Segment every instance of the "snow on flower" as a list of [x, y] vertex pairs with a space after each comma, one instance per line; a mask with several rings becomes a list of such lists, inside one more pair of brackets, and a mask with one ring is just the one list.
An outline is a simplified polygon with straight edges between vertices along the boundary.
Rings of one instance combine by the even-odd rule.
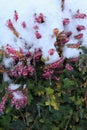
[[9, 76], [8, 73], [4, 72], [3, 75], [3, 80], [6, 82], [11, 83], [12, 81]]
[[72, 16], [77, 19], [79, 19], [77, 18], [82, 19], [87, 18], [87, 15], [84, 13], [80, 13], [80, 11], [78, 9], [77, 12], [75, 15]]
[[45, 15], [44, 17], [43, 13], [40, 13], [37, 17], [37, 14], [34, 14], [35, 20], [35, 22], [40, 23], [44, 23], [45, 21]]
[[25, 107], [27, 104], [27, 96], [21, 91], [17, 91], [12, 93], [11, 105], [14, 106], [15, 106], [16, 109], [20, 109], [21, 107]]
[[[63, 52], [64, 57], [69, 58], [74, 58], [79, 57], [81, 50], [76, 48], [70, 48], [64, 47]], [[72, 53], [71, 54], [71, 52], [72, 52]]]
[[4, 56], [3, 60], [3, 63], [6, 68], [8, 68], [12, 67], [14, 62], [13, 58], [9, 57], [10, 58], [6, 58]]
[[17, 89], [22, 85], [18, 84], [11, 83], [8, 87], [9, 90], [15, 90]]
[[64, 18], [63, 21], [63, 25], [68, 25], [70, 23], [70, 19], [68, 18]]
[[6, 52], [9, 54], [15, 54], [16, 52], [16, 50], [12, 48], [8, 43], [6, 47]]

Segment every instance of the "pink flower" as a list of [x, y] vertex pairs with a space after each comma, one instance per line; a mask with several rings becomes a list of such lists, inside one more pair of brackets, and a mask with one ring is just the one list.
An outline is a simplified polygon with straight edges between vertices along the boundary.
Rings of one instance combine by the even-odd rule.
[[10, 18], [7, 22], [7, 27], [12, 30], [13, 28], [13, 24]]
[[36, 25], [32, 27], [36, 30], [38, 29], [38, 26]]
[[27, 28], [25, 27], [27, 26], [24, 20], [21, 25], [22, 25], [23, 28]]
[[82, 33], [75, 36], [74, 37], [75, 39], [79, 39], [83, 38], [83, 34]]
[[17, 21], [18, 19], [18, 14], [16, 10], [14, 12], [14, 20]]
[[80, 11], [78, 9], [77, 12], [75, 15], [72, 16], [77, 19], [79, 19], [77, 18], [83, 19], [87, 17], [87, 15], [83, 13], [80, 13]]
[[46, 70], [50, 69], [62, 68], [62, 67], [61, 63], [62, 64], [64, 60], [64, 57], [61, 57], [58, 61], [53, 63], [49, 65], [44, 68], [44, 71], [48, 71]]
[[41, 34], [37, 31], [35, 33], [36, 38], [38, 39], [42, 38]]
[[6, 48], [7, 53], [10, 54], [15, 54], [16, 51], [9, 45], [7, 45]]
[[68, 41], [69, 43], [69, 38], [67, 38], [63, 40], [62, 43], [63, 44], [67, 43]]
[[78, 25], [76, 29], [79, 31], [85, 30], [86, 29], [85, 26], [81, 25]]
[[67, 37], [70, 37], [72, 34], [72, 32], [70, 31], [66, 33]]
[[67, 63], [65, 67], [66, 69], [70, 71], [73, 70], [73, 67]]
[[6, 95], [5, 95], [2, 100], [0, 104], [0, 112], [2, 112], [4, 110], [5, 106], [8, 96]]
[[34, 53], [32, 57], [34, 59], [35, 59], [36, 62], [39, 62], [41, 58], [42, 54], [42, 50], [39, 48], [35, 49], [37, 48], [34, 49]]
[[60, 80], [61, 79], [55, 76], [53, 78], [57, 81], [58, 81]]
[[43, 71], [45, 72], [41, 75], [46, 79], [50, 79], [48, 78], [55, 72], [52, 70], [46, 70], [48, 71]]
[[79, 61], [80, 57], [75, 57], [77, 58], [70, 58], [69, 61], [74, 62]]
[[53, 55], [55, 51], [54, 49], [51, 49], [47, 52], [51, 55]]
[[31, 77], [32, 75], [33, 77], [34, 71], [35, 70], [33, 66], [29, 65], [27, 68], [27, 71]]
[[20, 109], [21, 107], [25, 107], [27, 104], [27, 100], [28, 100], [26, 95], [23, 93], [21, 92], [23, 91], [17, 91], [12, 93], [11, 105], [14, 106], [15, 106], [16, 109]]
[[35, 18], [35, 22], [40, 23], [46, 22], [45, 21], [45, 17], [41, 12], [38, 17], [36, 13], [34, 16]]
[[63, 21], [63, 25], [68, 25], [70, 22], [69, 18], [64, 18]]
[[78, 44], [70, 44], [68, 45], [67, 43], [67, 47], [70, 48], [79, 48], [81, 44], [81, 42], [76, 43]]

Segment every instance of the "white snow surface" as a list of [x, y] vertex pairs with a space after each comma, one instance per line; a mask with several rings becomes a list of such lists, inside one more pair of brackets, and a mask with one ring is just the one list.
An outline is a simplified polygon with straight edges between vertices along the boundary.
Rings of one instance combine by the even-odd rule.
[[[35, 0], [13, 0], [15, 1], [9, 0], [0, 0], [0, 46], [6, 46], [4, 45], [9, 44], [13, 47], [18, 50], [20, 47], [23, 48], [24, 48], [24, 41], [26, 41], [29, 45], [33, 44], [33, 48], [42, 48], [43, 53], [43, 57], [48, 57], [51, 59], [46, 63], [50, 63], [49, 64], [56, 61], [60, 58], [56, 51], [55, 52], [51, 57], [48, 52], [50, 48], [51, 49], [55, 49], [54, 45], [55, 39], [55, 37], [51, 37], [53, 34], [53, 30], [54, 28], [58, 28], [60, 32], [64, 30], [73, 32], [73, 34], [69, 42], [70, 43], [77, 43], [77, 40], [74, 39], [73, 36], [79, 34], [76, 29], [76, 27], [78, 24], [83, 25], [87, 28], [87, 18], [85, 19], [80, 20], [78, 19], [73, 19], [72, 17], [76, 12], [79, 9], [81, 13], [86, 13], [87, 15], [87, 2], [86, 0], [82, 1], [84, 0], [77, 1], [79, 0], [65, 0], [65, 7], [63, 12], [61, 9], [61, 0]], [[21, 38], [22, 37], [26, 40], [17, 39], [11, 31], [7, 28], [6, 23], [8, 19], [11, 19], [17, 31], [19, 32]], [[66, 47], [65, 47], [63, 52], [64, 56], [68, 58], [72, 57], [76, 57], [79, 55], [79, 51], [76, 49], [69, 49]], [[34, 17], [33, 17], [36, 12], [38, 16], [41, 13], [43, 13], [45, 17], [45, 22], [41, 24], [35, 23], [34, 21]], [[33, 28], [34, 25], [38, 25], [39, 27], [39, 31], [42, 36], [42, 38], [40, 39], [36, 39], [35, 34], [34, 36], [35, 31]], [[83, 43], [81, 43], [85, 46], [87, 46], [87, 29], [81, 32], [84, 34]], [[64, 28], [62, 22], [63, 18], [69, 18], [71, 23]], [[18, 12], [19, 18], [17, 22], [15, 22], [13, 17], [14, 11], [15, 10]], [[22, 21], [25, 21], [27, 25], [27, 27], [25, 30], [21, 25]], [[9, 61], [6, 60], [7, 64], [8, 67]]]
[[16, 84], [12, 83], [8, 86], [9, 90], [15, 90], [19, 88], [20, 86], [20, 84]]

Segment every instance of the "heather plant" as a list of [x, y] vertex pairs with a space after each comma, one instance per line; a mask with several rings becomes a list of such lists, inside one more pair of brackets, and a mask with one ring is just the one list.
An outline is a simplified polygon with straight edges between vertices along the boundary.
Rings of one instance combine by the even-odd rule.
[[[0, 51], [3, 52], [0, 54], [1, 58], [0, 73], [0, 81], [1, 79], [0, 88], [0, 94], [1, 92], [0, 101], [0, 129], [5, 130], [10, 130], [8, 129], [15, 130], [21, 129], [24, 130], [52, 130], [59, 130], [63, 129], [72, 130], [78, 129], [79, 130], [83, 129], [86, 130], [87, 110], [87, 89], [86, 91], [87, 83], [87, 61], [86, 63], [87, 55], [84, 53], [79, 56], [80, 57], [68, 59], [61, 57], [59, 61], [56, 62], [49, 65], [45, 65], [45, 59], [43, 59], [41, 49], [37, 49], [32, 53], [28, 52], [18, 51], [12, 48], [11, 46], [7, 45], [5, 49]], [[14, 59], [8, 62], [11, 64], [7, 67], [3, 64], [4, 62], [4, 58], [10, 58]], [[4, 81], [3, 76], [3, 74], [7, 75], [10, 79], [10, 81]], [[85, 50], [86, 53], [86, 49], [82, 49]]]
[[[35, 48], [31, 52], [33, 45], [28, 44], [22, 37], [20, 37], [10, 18], [7, 22], [7, 26], [9, 29], [15, 36], [17, 38], [21, 39], [25, 41], [24, 48], [19, 48], [19, 50], [14, 49], [13, 47], [8, 44], [0, 49], [0, 107], [0, 130], [86, 130], [87, 126], [86, 124], [87, 120], [87, 48], [82, 46], [82, 40], [83, 34], [76, 35], [73, 37], [77, 40], [76, 44], [72, 43], [68, 43], [70, 39], [73, 32], [65, 32], [65, 29], [61, 32], [56, 27], [53, 31], [53, 36], [55, 37], [55, 41], [54, 45], [56, 49], [51, 49], [48, 51], [49, 55], [53, 55], [56, 50], [60, 58], [55, 62], [50, 64], [46, 64], [50, 57], [44, 58], [43, 56], [41, 48]], [[42, 34], [40, 34], [38, 28], [39, 24], [45, 23], [45, 16], [41, 13], [39, 14], [34, 14], [35, 23], [38, 23], [38, 27], [36, 24], [33, 27], [35, 34], [34, 34], [38, 40], [42, 38]], [[63, 50], [65, 46], [69, 48], [80, 50], [80, 49], [84, 50], [77, 57], [67, 58], [63, 56]], [[81, 14], [78, 10], [77, 13], [73, 17], [77, 19], [79, 18], [84, 19], [86, 14]], [[70, 21], [67, 17], [63, 21], [63, 27], [67, 26], [70, 22]], [[14, 19], [17, 23], [19, 16], [16, 10], [14, 13]], [[81, 25], [76, 28], [79, 32], [85, 29], [85, 26]], [[26, 23], [24, 20], [21, 24], [24, 29], [27, 27]]]

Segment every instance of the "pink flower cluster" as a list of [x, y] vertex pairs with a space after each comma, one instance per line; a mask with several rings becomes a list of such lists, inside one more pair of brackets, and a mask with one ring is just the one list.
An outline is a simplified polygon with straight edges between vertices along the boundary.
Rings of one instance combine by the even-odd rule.
[[70, 48], [79, 48], [81, 44], [81, 42], [79, 42], [75, 44], [68, 44], [67, 47]]
[[35, 21], [35, 22], [40, 23], [46, 22], [45, 21], [45, 15], [44, 17], [43, 13], [41, 13], [37, 16], [36, 12], [34, 15]]
[[35, 62], [39, 62], [41, 59], [42, 54], [42, 50], [39, 48], [38, 48], [34, 50], [34, 53], [32, 57], [33, 57], [34, 60], [35, 58]]
[[85, 30], [86, 29], [85, 26], [81, 25], [78, 25], [76, 29], [79, 31]]
[[26, 95], [21, 92], [23, 91], [17, 91], [12, 93], [11, 106], [15, 106], [16, 109], [20, 109], [23, 105], [24, 108], [27, 104], [27, 96]]
[[7, 22], [7, 26], [11, 31], [13, 28], [13, 24], [10, 18]]
[[83, 13], [80, 13], [80, 11], [78, 9], [77, 12], [75, 15], [72, 16], [77, 19], [79, 19], [77, 18], [82, 19], [87, 18], [87, 15]]
[[3, 112], [3, 111], [5, 107], [5, 106], [8, 96], [6, 96], [8, 95], [4, 96], [0, 104], [0, 113]]
[[70, 22], [69, 18], [64, 18], [63, 21], [63, 25], [68, 25]]
[[[80, 13], [80, 11], [78, 10], [77, 11], [76, 14], [73, 15], [73, 18], [75, 18], [75, 19], [84, 19], [87, 18], [87, 15], [85, 13]], [[61, 39], [61, 43], [64, 43], [64, 44], [69, 41], [69, 38], [72, 35], [72, 32], [70, 31], [69, 32], [65, 32], [67, 37], [65, 40], [62, 41]], [[85, 26], [82, 25], [77, 25], [76, 29], [78, 32], [81, 32], [82, 30], [86, 30]], [[83, 33], [80, 33], [74, 36], [74, 38], [79, 41], [79, 40], [81, 41], [84, 35], [83, 35]], [[62, 22], [63, 22], [63, 24], [65, 28], [65, 25], [67, 25], [68, 26], [68, 24], [70, 23], [70, 19], [69, 18], [64, 18]], [[60, 41], [58, 41], [58, 43], [57, 42], [55, 42], [55, 47], [56, 45], [60, 45], [60, 44], [57, 44], [60, 43]], [[68, 46], [72, 48], [72, 46]], [[78, 44], [78, 43], [77, 43]], [[68, 44], [67, 44], [68, 45]], [[78, 46], [78, 45], [77, 45]]]
[[65, 66], [66, 69], [70, 71], [74, 69], [73, 68], [68, 62]]
[[17, 21], [19, 17], [17, 11], [15, 9], [14, 14], [14, 19], [17, 23]]
[[25, 21], [23, 21], [21, 25], [22, 25], [23, 28], [26, 28], [27, 26]]
[[[20, 109], [21, 107], [25, 107], [27, 105], [27, 100], [28, 100], [25, 90], [21, 91], [21, 90], [18, 90], [18, 88], [15, 89], [15, 86], [14, 86], [14, 89], [9, 88], [9, 85], [8, 88], [5, 89], [6, 90], [6, 93], [1, 102], [0, 104], [0, 113], [2, 113], [5, 108], [5, 106], [7, 99], [10, 99], [11, 100], [11, 106], [15, 106], [16, 109]], [[14, 84], [15, 85], [15, 84]]]
[[61, 65], [63, 62], [65, 58], [63, 57], [61, 57], [58, 61], [49, 65], [44, 68], [44, 70], [53, 69], [61, 68], [62, 66]]
[[[42, 75], [45, 79], [49, 79], [50, 75], [52, 79], [57, 80], [58, 82], [59, 78], [56, 76], [56, 74], [58, 75], [57, 73], [55, 73], [55, 71], [57, 72], [58, 70], [56, 71], [56, 69], [60, 69], [61, 68], [62, 69], [62, 65], [61, 65], [63, 62], [64, 61], [64, 57], [62, 57], [60, 60], [54, 63], [52, 63], [52, 64], [48, 65], [43, 70], [44, 73]], [[55, 73], [55, 74], [54, 73]]]
[[36, 38], [38, 39], [42, 38], [42, 36], [37, 30], [35, 33]]
[[[11, 19], [7, 20], [7, 24], [6, 22], [7, 27], [11, 30], [15, 30], [16, 32], [15, 26], [14, 28], [13, 21]], [[13, 15], [13, 19], [16, 23], [19, 19], [19, 16], [17, 11], [15, 10]], [[21, 24], [21, 26], [25, 29], [27, 26], [25, 21], [24, 20]]]
[[67, 37], [70, 37], [72, 34], [72, 32], [70, 31], [68, 32], [66, 32]]
[[75, 57], [77, 58], [70, 58], [69, 60], [70, 62], [74, 62], [79, 61], [80, 57]]
[[14, 69], [13, 67], [13, 71], [12, 69], [10, 76], [17, 77], [21, 76], [25, 76], [25, 77], [29, 75], [32, 76], [33, 76], [34, 72], [34, 67], [30, 65], [26, 66], [22, 65], [16, 65]]
[[46, 69], [42, 75], [42, 77], [44, 77], [47, 81], [50, 77], [51, 76], [52, 76], [54, 72], [54, 70], [50, 70], [48, 69], [47, 71]]
[[83, 33], [81, 33], [75, 36], [74, 37], [75, 39], [79, 39], [83, 38]]
[[9, 54], [13, 54], [13, 56], [16, 52], [16, 50], [12, 48], [8, 43], [6, 47], [6, 52]]
[[[40, 24], [45, 22], [45, 15], [44, 17], [43, 13], [40, 13], [38, 16], [35, 12], [34, 17], [34, 21], [35, 23], [39, 23]], [[37, 39], [43, 38], [42, 37], [42, 36], [38, 30], [39, 29], [37, 25], [34, 25], [33, 27], [35, 31], [35, 35]]]

